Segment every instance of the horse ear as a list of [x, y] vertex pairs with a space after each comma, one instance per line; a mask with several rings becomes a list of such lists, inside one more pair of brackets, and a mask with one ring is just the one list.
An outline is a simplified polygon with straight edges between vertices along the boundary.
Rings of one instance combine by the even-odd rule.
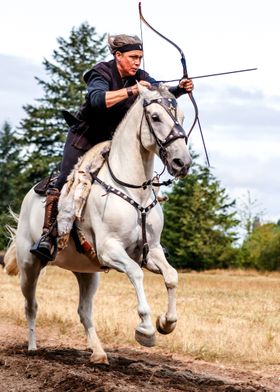
[[147, 100], [148, 96], [150, 90], [146, 87], [142, 85], [137, 81], [138, 90], [140, 95], [145, 99], [146, 98]]
[[169, 91], [169, 90], [166, 84], [162, 82], [160, 82], [158, 86], [158, 90], [162, 93], [167, 92], [165, 91]]

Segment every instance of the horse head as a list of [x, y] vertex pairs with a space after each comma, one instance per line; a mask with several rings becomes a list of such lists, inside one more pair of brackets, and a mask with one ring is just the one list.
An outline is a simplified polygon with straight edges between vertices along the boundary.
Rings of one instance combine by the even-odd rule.
[[138, 85], [140, 96], [143, 102], [144, 115], [145, 121], [142, 121], [141, 134], [141, 142], [144, 148], [151, 151], [152, 149], [159, 156], [163, 163], [167, 168], [169, 173], [175, 177], [183, 177], [187, 174], [192, 161], [187, 145], [187, 137], [182, 125], [184, 117], [182, 111], [178, 108], [177, 101], [165, 85], [161, 83], [157, 88], [149, 89], [139, 84]]

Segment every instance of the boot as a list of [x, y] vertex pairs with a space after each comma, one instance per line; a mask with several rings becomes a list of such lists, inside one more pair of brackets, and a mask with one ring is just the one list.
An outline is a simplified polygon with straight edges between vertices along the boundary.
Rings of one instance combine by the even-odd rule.
[[30, 252], [36, 256], [41, 260], [44, 265], [55, 258], [57, 249], [56, 236], [57, 236], [56, 219], [58, 212], [58, 203], [60, 192], [57, 188], [50, 188], [47, 193], [45, 208], [45, 214], [43, 228], [43, 232], [41, 238], [34, 244], [30, 250]]

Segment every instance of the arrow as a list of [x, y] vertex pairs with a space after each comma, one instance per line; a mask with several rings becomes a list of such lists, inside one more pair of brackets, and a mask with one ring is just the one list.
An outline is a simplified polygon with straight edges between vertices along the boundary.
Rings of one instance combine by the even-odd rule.
[[[254, 71], [258, 69], [259, 68], [248, 68], [250, 69], [246, 69], [231, 71], [223, 72], [219, 73], [209, 74], [197, 76], [190, 76], [189, 79], [195, 79], [211, 77], [232, 74], [244, 72]], [[171, 82], [180, 81], [182, 78], [178, 79], [166, 80], [158, 80], [152, 83], [160, 83], [160, 82], [164, 83]]]

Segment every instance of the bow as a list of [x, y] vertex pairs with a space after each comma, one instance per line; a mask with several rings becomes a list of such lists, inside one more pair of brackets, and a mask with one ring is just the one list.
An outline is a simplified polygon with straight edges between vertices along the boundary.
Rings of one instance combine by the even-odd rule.
[[[175, 43], [158, 31], [147, 22], [142, 13], [141, 2], [139, 2], [139, 16], [141, 21], [162, 38], [168, 42], [176, 48], [179, 52], [181, 56], [181, 62], [183, 70], [183, 78], [187, 78], [188, 80], [188, 73], [185, 56], [181, 48]], [[206, 147], [203, 135], [201, 124], [199, 118], [198, 106], [193, 96], [192, 92], [189, 92], [188, 94], [191, 101], [193, 105], [195, 113], [195, 117], [190, 129], [188, 133], [188, 137], [197, 123], [199, 127], [200, 133], [202, 140], [208, 166], [210, 166], [210, 164]]]

